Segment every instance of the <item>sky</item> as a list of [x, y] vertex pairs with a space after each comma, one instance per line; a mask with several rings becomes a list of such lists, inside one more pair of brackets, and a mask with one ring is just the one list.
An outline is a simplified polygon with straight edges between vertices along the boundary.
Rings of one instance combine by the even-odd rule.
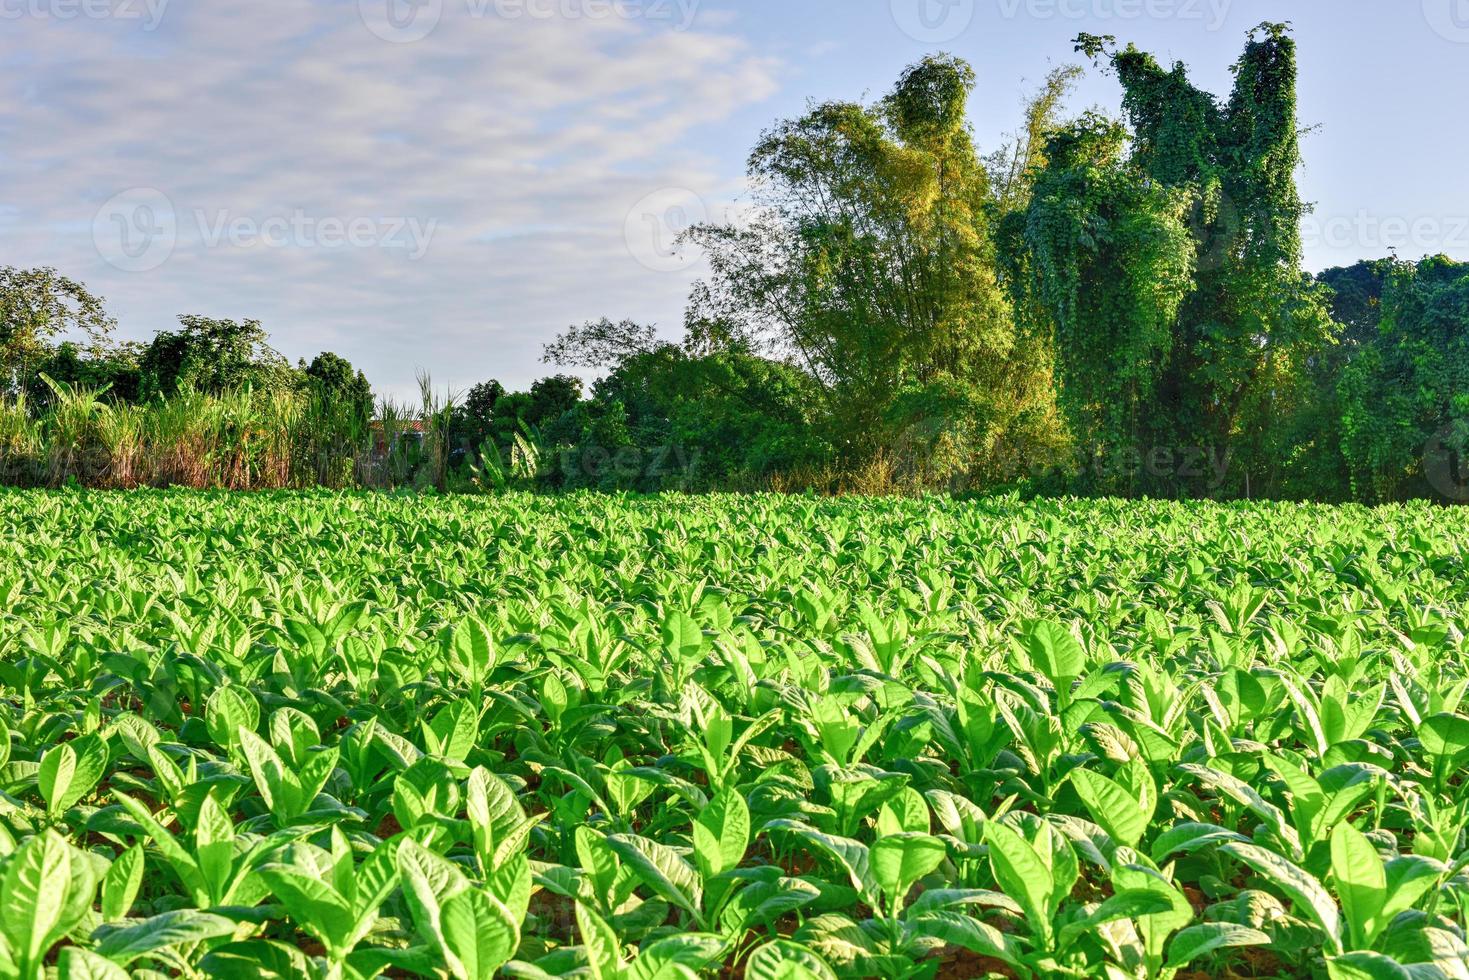
[[[401, 0], [0, 0], [0, 266], [53, 266], [104, 296], [124, 338], [146, 340], [184, 314], [260, 321], [292, 361], [331, 349], [362, 367], [380, 393], [407, 399], [425, 370], [436, 388], [458, 393], [490, 377], [516, 388], [557, 369], [541, 363], [542, 345], [569, 325], [604, 316], [652, 323], [674, 338], [701, 259], [671, 245], [688, 223], [733, 216], [745, 198], [744, 159], [762, 130], [817, 100], [880, 98], [907, 65], [936, 50], [968, 58], [979, 75], [970, 118], [981, 151], [993, 150], [1018, 123], [1022, 101], [1052, 67], [1077, 61], [1071, 40], [1080, 32], [1109, 34], [1189, 67], [1195, 82], [1225, 97], [1249, 29], [1263, 21], [1290, 20], [1301, 49], [1300, 117], [1306, 127], [1301, 192], [1315, 207], [1303, 230], [1311, 270], [1367, 258], [1445, 253], [1469, 261], [1469, 132], [1462, 124], [1463, 93], [1469, 92], [1469, 0]], [[1091, 68], [1070, 106], [1117, 112], [1121, 92], [1114, 78]]]

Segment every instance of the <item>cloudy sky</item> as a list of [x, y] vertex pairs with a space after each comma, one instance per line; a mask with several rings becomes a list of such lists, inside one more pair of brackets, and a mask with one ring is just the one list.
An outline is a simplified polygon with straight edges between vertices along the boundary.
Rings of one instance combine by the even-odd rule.
[[[981, 146], [992, 147], [1015, 122], [1021, 97], [1054, 65], [1074, 60], [1070, 40], [1080, 31], [1112, 34], [1191, 65], [1197, 80], [1223, 92], [1247, 30], [1264, 19], [1291, 18], [1302, 46], [1302, 119], [1311, 126], [1302, 189], [1318, 206], [1306, 229], [1310, 263], [1317, 268], [1370, 256], [1444, 251], [1469, 260], [1469, 187], [1462, 168], [1469, 142], [1458, 109], [1469, 86], [1469, 0], [678, 0], [0, 0], [0, 265], [54, 265], [106, 297], [124, 336], [145, 339], [183, 313], [260, 320], [292, 359], [334, 349], [364, 368], [380, 391], [406, 396], [419, 368], [456, 391], [491, 376], [521, 386], [542, 373], [540, 346], [565, 325], [605, 315], [653, 322], [674, 335], [699, 258], [670, 249], [681, 226], [738, 207], [745, 154], [762, 128], [816, 99], [880, 96], [904, 66], [933, 49], [971, 59], [981, 76], [972, 119]], [[1116, 109], [1117, 83], [1094, 71], [1075, 103]]]

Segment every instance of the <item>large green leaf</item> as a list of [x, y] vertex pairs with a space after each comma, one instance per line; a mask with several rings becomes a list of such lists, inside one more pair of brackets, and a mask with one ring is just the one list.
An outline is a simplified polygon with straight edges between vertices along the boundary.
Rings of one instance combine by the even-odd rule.
[[3, 880], [4, 900], [0, 902], [0, 927], [16, 955], [18, 970], [26, 977], [55, 940], [75, 923], [69, 920], [68, 893], [73, 886], [73, 863], [80, 860], [68, 843], [53, 831], [47, 831], [24, 843], [7, 861]]
[[699, 917], [702, 900], [703, 884], [697, 871], [670, 847], [651, 840], [633, 835], [611, 835], [606, 840], [615, 852], [657, 896]]
[[519, 927], [507, 908], [485, 890], [468, 888], [456, 894], [443, 904], [441, 911], [441, 924], [445, 944], [454, 957], [455, 975], [462, 980], [489, 980], [514, 954], [519, 943]]
[[237, 927], [235, 922], [221, 916], [190, 909], [184, 909], [164, 913], [127, 926], [103, 926], [95, 936], [97, 953], [124, 966], [143, 956], [168, 948], [190, 944], [233, 934]]
[[1139, 800], [1109, 777], [1088, 769], [1079, 769], [1071, 771], [1070, 780], [1094, 820], [1101, 826], [1119, 843], [1128, 847], [1136, 847], [1147, 831], [1152, 814], [1152, 806], [1144, 807]]
[[1322, 929], [1328, 948], [1338, 952], [1342, 949], [1342, 934], [1338, 907], [1328, 892], [1317, 879], [1279, 855], [1253, 844], [1231, 842], [1222, 846], [1220, 850], [1233, 856], [1251, 867], [1288, 896], [1300, 912]]
[[874, 879], [890, 901], [902, 902], [915, 883], [938, 868], [947, 855], [947, 849], [943, 842], [929, 835], [904, 833], [885, 837], [869, 847], [869, 859]]

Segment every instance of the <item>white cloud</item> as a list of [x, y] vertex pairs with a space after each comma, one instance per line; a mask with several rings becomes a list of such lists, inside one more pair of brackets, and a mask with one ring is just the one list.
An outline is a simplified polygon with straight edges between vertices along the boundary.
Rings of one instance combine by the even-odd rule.
[[[255, 4], [220, 0], [174, 0], [152, 32], [135, 20], [25, 17], [6, 22], [0, 37], [0, 85], [15, 96], [0, 104], [0, 264], [56, 265], [106, 296], [126, 335], [144, 339], [182, 313], [261, 318], [282, 351], [297, 357], [332, 348], [362, 366], [380, 388], [402, 394], [412, 389], [415, 367], [429, 368], [438, 382], [461, 388], [492, 375], [519, 384], [546, 370], [537, 363], [541, 343], [571, 322], [600, 315], [656, 318], [674, 327], [694, 270], [658, 271], [637, 260], [624, 238], [629, 207], [661, 188], [689, 188], [717, 211], [740, 187], [730, 161], [712, 161], [688, 150], [691, 134], [775, 93], [777, 65], [755, 54], [712, 15], [677, 31], [677, 19], [474, 17], [471, 0], [444, 0], [438, 27], [417, 43], [388, 43], [365, 28], [355, 0]], [[124, 272], [105, 261], [94, 242], [94, 218], [103, 203], [132, 188], [155, 188], [172, 202], [179, 241], [166, 261], [150, 271]], [[422, 258], [410, 260], [388, 232], [399, 221], [433, 229]], [[211, 248], [221, 215], [252, 226], [292, 224], [283, 237], [226, 235]], [[332, 222], [377, 228], [371, 245], [332, 245]]]

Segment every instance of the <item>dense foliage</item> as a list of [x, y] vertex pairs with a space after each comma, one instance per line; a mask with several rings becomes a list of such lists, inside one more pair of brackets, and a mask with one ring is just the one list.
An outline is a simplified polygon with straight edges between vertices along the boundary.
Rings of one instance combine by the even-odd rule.
[[[710, 256], [711, 278], [696, 288], [689, 312], [689, 347], [775, 352], [805, 369], [817, 389], [817, 428], [846, 469], [881, 458], [921, 484], [995, 483], [1012, 477], [1017, 457], [1056, 453], [1064, 441], [1055, 425], [1048, 363], [1016, 326], [996, 263], [996, 203], [1017, 184], [993, 181], [967, 130], [967, 104], [975, 83], [973, 68], [958, 59], [935, 56], [907, 70], [891, 94], [875, 105], [826, 103], [767, 132], [751, 155], [749, 170], [756, 192], [751, 219], [743, 225], [698, 227], [689, 237]], [[1070, 76], [1058, 76], [1035, 103], [1047, 117]]]
[[[1399, 499], [1421, 493], [1425, 445], [1435, 445], [1438, 452], [1462, 453], [1469, 444], [1469, 298], [1469, 267], [1438, 257], [1418, 262], [1393, 262], [1376, 265], [1375, 334], [1344, 370], [1341, 388], [1344, 452], [1356, 491], [1366, 498]], [[1462, 502], [1467, 486], [1459, 486], [1456, 474], [1434, 473], [1435, 456], [1429, 455], [1427, 477], [1438, 482], [1450, 478], [1438, 491]]]
[[1463, 520], [1450, 509], [1093, 502], [985, 503], [754, 496], [401, 498], [387, 496], [28, 493], [0, 492], [0, 594], [8, 614], [0, 622], [0, 976], [77, 978], [507, 976], [831, 978], [953, 975], [1167, 977], [1178, 974], [1359, 977], [1460, 976], [1469, 957], [1464, 636], [1469, 580]]
[[[1266, 24], [1253, 33], [1235, 70], [1235, 89], [1226, 103], [1192, 85], [1182, 64], [1166, 69], [1132, 46], [1107, 58], [1124, 89], [1123, 109], [1130, 128], [1092, 116], [1055, 134], [1019, 239], [1028, 247], [1030, 276], [1017, 284], [1040, 295], [1040, 328], [1054, 338], [1060, 367], [1059, 385], [1086, 457], [1149, 447], [1204, 446], [1225, 454], [1236, 463], [1223, 486], [1209, 486], [1176, 473], [1130, 472], [1099, 489], [1164, 493], [1278, 494], [1289, 490], [1279, 464], [1289, 457], [1291, 422], [1303, 406], [1307, 363], [1333, 342], [1336, 329], [1327, 310], [1327, 292], [1301, 272], [1301, 220], [1305, 210], [1294, 183], [1300, 157], [1296, 104], [1295, 44], [1282, 25]], [[1099, 57], [1112, 39], [1082, 36], [1078, 48]]]
[[1093, 110], [1067, 119], [1064, 105], [1081, 68], [1057, 68], [1026, 103], [1017, 133], [986, 154], [967, 125], [977, 74], [964, 60], [936, 54], [907, 69], [889, 94], [871, 103], [822, 102], [764, 132], [748, 160], [751, 193], [732, 223], [695, 226], [681, 243], [707, 256], [708, 275], [692, 289], [681, 339], [662, 337], [649, 325], [603, 318], [572, 328], [545, 348], [548, 364], [598, 373], [595, 382], [559, 373], [514, 392], [492, 379], [448, 395], [425, 390], [421, 406], [373, 405], [368, 380], [335, 353], [292, 368], [272, 349], [261, 323], [188, 316], [147, 343], [112, 343], [103, 301], [54, 270], [0, 269], [0, 480], [40, 485], [250, 487], [362, 485], [467, 490], [784, 490], [1050, 494], [1376, 501], [1469, 499], [1469, 265], [1444, 258], [1372, 260], [1312, 277], [1303, 272], [1296, 42], [1285, 25], [1264, 23], [1249, 34], [1226, 97], [1197, 88], [1186, 67], [1092, 34], [1076, 38], [1077, 50], [1116, 76], [1123, 92], [1118, 119]]

